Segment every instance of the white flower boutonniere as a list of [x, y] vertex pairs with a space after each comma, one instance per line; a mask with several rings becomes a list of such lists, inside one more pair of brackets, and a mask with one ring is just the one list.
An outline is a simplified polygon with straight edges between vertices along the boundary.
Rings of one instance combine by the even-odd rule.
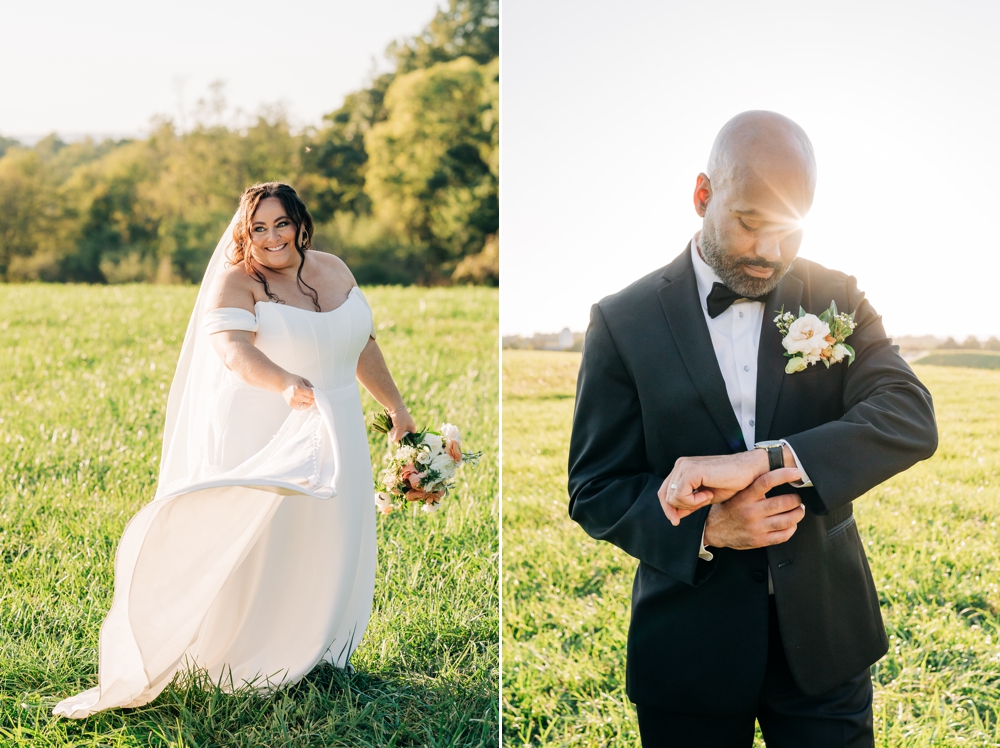
[[831, 307], [819, 315], [807, 314], [801, 306], [797, 318], [792, 312], [785, 312], [783, 306], [774, 320], [783, 338], [782, 344], [786, 351], [784, 355], [789, 359], [785, 368], [786, 373], [793, 374], [821, 361], [828, 369], [832, 363], [838, 363], [846, 358], [849, 366], [855, 356], [853, 348], [845, 342], [855, 329], [854, 314], [839, 313], [835, 302], [831, 301]]

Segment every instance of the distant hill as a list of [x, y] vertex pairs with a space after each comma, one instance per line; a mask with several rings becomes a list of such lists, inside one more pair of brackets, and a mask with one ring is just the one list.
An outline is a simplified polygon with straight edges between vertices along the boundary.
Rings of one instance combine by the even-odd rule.
[[[900, 351], [907, 360], [918, 360], [922, 363], [937, 363], [936, 359], [928, 361], [928, 353], [954, 356], [956, 352], [968, 353], [973, 356], [977, 355], [976, 351], [989, 352], [1000, 352], [1000, 341], [993, 335], [983, 342], [969, 335], [961, 344], [952, 337], [939, 337], [931, 335], [902, 335], [890, 337], [893, 343], [899, 346]], [[567, 328], [558, 333], [536, 333], [531, 336], [511, 335], [502, 337], [502, 345], [504, 349], [573, 351], [582, 351], [585, 332], [572, 332]], [[966, 364], [957, 362], [962, 359], [951, 358], [945, 365], [960, 366], [972, 365], [994, 368], [991, 363]]]
[[990, 351], [950, 350], [938, 350], [916, 359], [912, 363], [919, 365], [949, 366], [971, 368], [1000, 369], [1000, 352]]
[[529, 337], [517, 335], [502, 337], [502, 348], [507, 349], [538, 350], [569, 351], [581, 351], [585, 334], [581, 332], [573, 332], [565, 327], [560, 333], [537, 333]]

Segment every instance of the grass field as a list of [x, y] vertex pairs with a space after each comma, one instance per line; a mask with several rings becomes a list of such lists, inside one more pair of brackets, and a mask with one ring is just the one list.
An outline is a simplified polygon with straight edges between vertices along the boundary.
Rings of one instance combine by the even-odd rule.
[[[890, 652], [873, 668], [877, 746], [887, 748], [926, 746], [1000, 746], [1000, 534], [998, 530], [998, 473], [1000, 462], [1000, 371], [915, 364], [915, 369], [934, 394], [941, 443], [937, 455], [869, 492], [855, 504], [859, 530], [865, 540], [890, 638]], [[624, 692], [625, 644], [632, 579], [637, 562], [610, 544], [594, 541], [568, 518], [565, 473], [579, 354], [504, 350], [504, 544], [504, 743], [508, 746], [633, 746], [638, 743], [634, 711]]]
[[[150, 705], [134, 710], [111, 710], [79, 722], [53, 718], [49, 712], [57, 700], [96, 684], [98, 628], [111, 602], [113, 553], [126, 521], [154, 495], [166, 397], [196, 288], [137, 286], [103, 287], [32, 285], [0, 288], [0, 746], [174, 746], [181, 748], [236, 746], [495, 746], [498, 742], [498, 409], [497, 292], [485, 289], [366, 288], [380, 331], [379, 342], [418, 423], [437, 424], [445, 418], [462, 427], [468, 448], [486, 450], [479, 466], [460, 472], [457, 494], [436, 515], [401, 513], [379, 518], [379, 560], [373, 617], [354, 659], [354, 676], [322, 665], [298, 684], [266, 699], [245, 692], [230, 695], [176, 683]], [[377, 467], [386, 443], [374, 433], [370, 446]], [[364, 405], [370, 421], [378, 406], [365, 394]]]

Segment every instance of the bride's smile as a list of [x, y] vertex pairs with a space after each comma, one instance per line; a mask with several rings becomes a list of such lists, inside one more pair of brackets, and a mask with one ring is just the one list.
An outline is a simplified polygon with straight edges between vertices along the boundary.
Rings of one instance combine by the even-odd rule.
[[251, 250], [253, 259], [269, 269], [278, 270], [289, 268], [297, 268], [300, 258], [296, 249], [296, 225], [287, 215], [284, 207], [279, 199], [270, 197], [261, 201], [254, 216], [251, 232], [252, 245]]

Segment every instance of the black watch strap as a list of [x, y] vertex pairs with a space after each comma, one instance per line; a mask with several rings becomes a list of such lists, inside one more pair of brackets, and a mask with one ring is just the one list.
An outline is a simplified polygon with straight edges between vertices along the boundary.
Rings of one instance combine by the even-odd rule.
[[783, 445], [779, 444], [765, 447], [768, 456], [769, 466], [769, 470], [773, 471], [784, 467], [783, 449]]

